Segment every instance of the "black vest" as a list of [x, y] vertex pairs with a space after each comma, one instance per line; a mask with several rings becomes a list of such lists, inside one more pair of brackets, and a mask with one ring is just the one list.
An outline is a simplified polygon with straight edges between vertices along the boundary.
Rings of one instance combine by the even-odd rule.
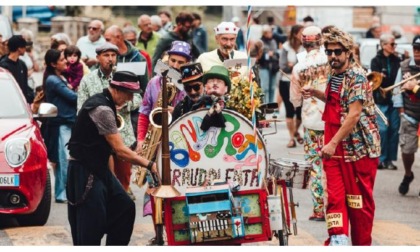
[[[406, 91], [402, 93], [404, 105], [404, 112], [409, 116], [414, 118], [418, 121], [420, 121], [420, 99], [416, 98], [415, 94], [411, 91]], [[405, 73], [409, 72], [412, 76], [419, 73], [420, 71], [420, 67], [416, 66], [411, 66], [409, 65], [410, 59], [407, 59], [401, 63], [401, 69], [403, 77]]]
[[96, 126], [90, 117], [89, 112], [93, 109], [99, 106], [106, 106], [111, 108], [116, 116], [116, 108], [110, 93], [108, 89], [104, 89], [103, 92], [95, 95], [86, 100], [79, 113], [75, 124], [72, 129], [72, 134], [68, 146], [70, 156], [83, 163], [83, 166], [98, 175], [104, 172], [108, 169], [108, 164], [109, 158], [112, 152], [112, 148], [106, 140], [104, 136], [99, 134], [99, 132]]

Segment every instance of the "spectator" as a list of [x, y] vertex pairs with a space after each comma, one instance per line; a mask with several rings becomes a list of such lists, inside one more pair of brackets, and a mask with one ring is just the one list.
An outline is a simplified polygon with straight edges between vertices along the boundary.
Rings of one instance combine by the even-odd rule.
[[314, 24], [314, 19], [310, 16], [309, 15], [304, 18], [303, 19], [303, 25], [304, 27], [313, 26]]
[[38, 55], [36, 53], [34, 49], [33, 40], [33, 32], [27, 29], [23, 29], [19, 32], [22, 36], [27, 42], [26, 52], [21, 56], [19, 58], [24, 61], [27, 67], [28, 71], [28, 85], [31, 89], [36, 90], [34, 89], [38, 86], [35, 82], [35, 79], [33, 75], [34, 72], [38, 72], [40, 69], [37, 58]]
[[64, 52], [65, 58], [67, 62], [67, 67], [65, 71], [63, 71], [63, 74], [66, 78], [69, 84], [69, 88], [75, 91], [77, 91], [78, 88], [81, 80], [84, 74], [83, 73], [83, 65], [80, 61], [81, 57], [81, 52], [77, 46], [71, 45], [64, 50]]
[[57, 116], [47, 120], [44, 137], [46, 143], [49, 161], [54, 163], [55, 189], [55, 199], [56, 203], [67, 203], [66, 191], [67, 175], [67, 170], [69, 155], [66, 145], [70, 138], [71, 128], [76, 119], [77, 95], [74, 91], [68, 88], [66, 78], [62, 75], [66, 68], [66, 60], [64, 56], [64, 52], [50, 48], [45, 55], [45, 62], [46, 68], [43, 81], [43, 89], [45, 93], [46, 101], [55, 105], [58, 110]]
[[158, 12], [158, 15], [161, 19], [162, 24], [162, 28], [168, 32], [172, 31], [173, 28], [171, 20], [171, 15], [169, 11], [163, 10]]
[[273, 38], [276, 40], [277, 44], [277, 45], [281, 43], [282, 44], [287, 40], [287, 36], [283, 35], [283, 31], [280, 26], [277, 25], [276, 26], [274, 17], [270, 16], [268, 16], [267, 19], [267, 24], [271, 27], [273, 34]]
[[153, 31], [154, 31], [161, 35], [161, 37], [168, 33], [167, 31], [162, 28], [162, 23], [161, 18], [157, 15], [153, 15], [149, 18], [151, 18], [151, 23]]
[[1, 57], [7, 54], [8, 53], [7, 51], [7, 47], [6, 42], [8, 41], [5, 41], [2, 34], [0, 34], [0, 57]]
[[270, 103], [275, 102], [276, 86], [277, 75], [279, 71], [279, 55], [277, 51], [277, 44], [273, 37], [273, 33], [272, 28], [268, 25], [263, 25], [263, 36], [260, 38], [264, 45], [263, 50], [263, 54], [259, 62], [260, 66], [259, 72], [261, 83], [261, 87], [264, 91], [264, 95], [265, 103]]
[[305, 50], [302, 45], [301, 37], [304, 26], [300, 25], [294, 25], [292, 28], [288, 39], [283, 46], [281, 53], [280, 64], [280, 68], [283, 72], [281, 76], [279, 84], [279, 88], [280, 94], [285, 105], [286, 111], [286, 125], [289, 133], [290, 139], [289, 143], [287, 145], [288, 148], [292, 148], [296, 147], [296, 143], [295, 138], [299, 144], [303, 144], [303, 139], [300, 135], [299, 130], [301, 123], [301, 107], [294, 108], [293, 104], [290, 101], [290, 83], [291, 75], [293, 67], [298, 61], [297, 54]]
[[241, 51], [245, 51], [245, 40], [243, 30], [242, 30], [239, 17], [235, 17], [237, 16], [233, 17], [231, 21], [237, 26], [239, 30], [238, 31], [236, 39], [236, 50]]
[[13, 76], [21, 89], [22, 92], [26, 99], [27, 103], [32, 104], [34, 97], [34, 93], [32, 89], [28, 85], [28, 70], [26, 65], [24, 61], [22, 61], [19, 57], [25, 54], [28, 43], [21, 35], [13, 35], [8, 41], [7, 45], [9, 53], [1, 58], [0, 62], [0, 66], [10, 71]]
[[375, 38], [379, 39], [381, 35], [381, 33], [382, 33], [380, 24], [375, 24], [371, 26], [366, 35], [366, 38]]
[[193, 44], [192, 39], [189, 35], [194, 17], [188, 12], [180, 12], [177, 16], [175, 21], [176, 25], [172, 31], [171, 31], [165, 36], [161, 38], [156, 47], [156, 49], [152, 58], [152, 63], [153, 69], [158, 61], [162, 57], [165, 52], [171, 48], [172, 42], [177, 40], [187, 42], [192, 48], [191, 53], [192, 51], [193, 60], [198, 57], [200, 53], [197, 47]]
[[[123, 29], [123, 31], [124, 39], [129, 42], [134, 46], [136, 45], [137, 41], [137, 33], [136, 29], [132, 26], [128, 26]], [[148, 78], [151, 78], [152, 76], [152, 71], [151, 58], [147, 51], [143, 50], [139, 50], [139, 51], [146, 60], [147, 64], [147, 68]], [[147, 83], [140, 83], [140, 86], [141, 90], [145, 90]]]
[[[373, 93], [374, 100], [376, 105], [387, 119], [388, 125], [384, 122], [382, 118], [378, 116], [377, 122], [379, 127], [379, 131], [381, 138], [381, 153], [379, 160], [378, 169], [387, 169], [396, 170], [397, 168], [392, 162], [397, 160], [400, 122], [400, 118], [398, 109], [394, 107], [392, 99], [392, 93], [388, 92], [383, 97], [378, 87]], [[380, 84], [380, 88], [385, 88], [394, 84], [399, 70], [401, 61], [399, 57], [395, 55], [395, 51], [396, 45], [394, 36], [390, 34], [383, 34], [380, 38], [380, 45], [381, 49], [377, 52], [377, 54], [371, 61], [371, 71], [377, 72], [382, 75], [382, 81]]]
[[88, 34], [79, 38], [76, 45], [80, 50], [82, 54], [81, 60], [91, 69], [95, 69], [97, 63], [95, 50], [97, 48], [105, 43], [105, 39], [102, 34], [104, 31], [104, 25], [102, 21], [98, 20], [92, 20], [88, 26]]
[[153, 57], [154, 53], [155, 53], [156, 47], [161, 37], [157, 32], [153, 31], [151, 24], [151, 19], [149, 15], [144, 14], [139, 17], [137, 21], [138, 26], [140, 30], [136, 43], [136, 47], [140, 50], [143, 50], [147, 52], [150, 57]]
[[208, 51], [208, 39], [207, 32], [205, 28], [202, 24], [201, 17], [198, 13], [191, 13], [194, 18], [194, 19], [192, 23], [192, 30], [193, 42], [196, 47], [197, 45], [198, 51], [199, 49], [200, 54]]

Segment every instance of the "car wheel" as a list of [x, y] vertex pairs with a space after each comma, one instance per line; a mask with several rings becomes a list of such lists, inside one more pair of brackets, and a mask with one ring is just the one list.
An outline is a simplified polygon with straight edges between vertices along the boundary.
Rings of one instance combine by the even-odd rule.
[[47, 179], [44, 193], [40, 203], [37, 208], [33, 213], [25, 215], [20, 215], [16, 216], [16, 218], [20, 226], [44, 226], [47, 221], [50, 213], [51, 205], [51, 180], [49, 171], [47, 169]]

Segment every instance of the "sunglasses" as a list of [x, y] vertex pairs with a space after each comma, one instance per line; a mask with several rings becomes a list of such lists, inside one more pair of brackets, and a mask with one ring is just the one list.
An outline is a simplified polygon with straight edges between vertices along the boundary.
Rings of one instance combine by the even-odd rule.
[[96, 31], [100, 28], [96, 27], [88, 27], [88, 30], [93, 29], [91, 30]]
[[185, 91], [187, 92], [191, 92], [193, 90], [197, 92], [200, 90], [201, 86], [202, 85], [198, 84], [196, 85], [192, 85], [184, 86]]
[[395, 43], [387, 43], [393, 47], [394, 47], [398, 44]]
[[325, 52], [328, 56], [332, 56], [333, 52], [336, 56], [340, 56], [344, 51], [343, 49], [336, 49], [332, 50], [330, 49], [326, 49]]

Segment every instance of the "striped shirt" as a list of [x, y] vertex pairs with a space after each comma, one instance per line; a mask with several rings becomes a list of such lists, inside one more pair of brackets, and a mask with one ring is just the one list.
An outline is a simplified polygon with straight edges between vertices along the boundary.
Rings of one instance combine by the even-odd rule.
[[344, 77], [344, 73], [341, 74], [332, 76], [330, 81], [331, 85], [331, 91], [337, 93], [339, 92], [339, 89], [343, 81]]

